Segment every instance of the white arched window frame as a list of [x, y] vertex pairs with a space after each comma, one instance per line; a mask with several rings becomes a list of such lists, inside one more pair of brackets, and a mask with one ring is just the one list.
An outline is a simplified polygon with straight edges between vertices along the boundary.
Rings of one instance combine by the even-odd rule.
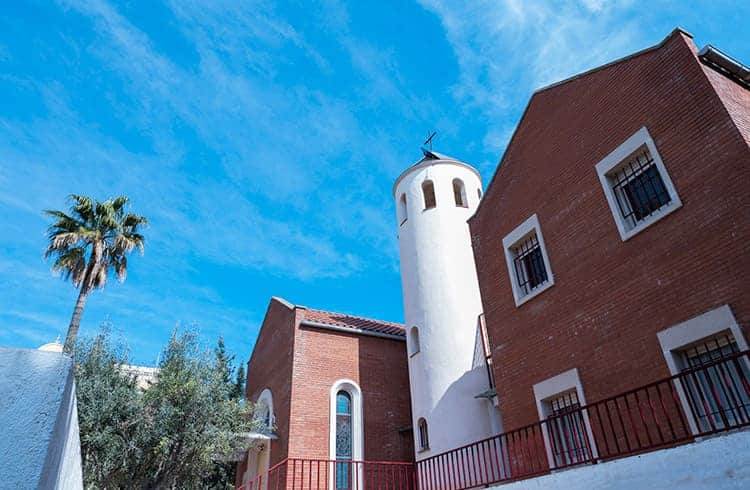
[[462, 179], [457, 178], [453, 180], [453, 188], [455, 205], [458, 207], [468, 207], [468, 202], [466, 194], [465, 185]]
[[[330, 417], [329, 426], [330, 430], [329, 447], [329, 459], [333, 461], [336, 460], [337, 398], [339, 392], [344, 391], [349, 395], [351, 402], [351, 413], [352, 461], [364, 461], [364, 435], [363, 412], [363, 402], [361, 389], [357, 383], [348, 379], [340, 379], [333, 384], [330, 391], [330, 402], [329, 409]], [[355, 474], [359, 480], [357, 488], [362, 488], [362, 476], [361, 466]], [[336, 488], [335, 479], [336, 471], [331, 471], [330, 480], [330, 488]]]
[[419, 331], [418, 327], [414, 326], [409, 331], [408, 344], [409, 354], [410, 358], [420, 352], [420, 342]]
[[424, 210], [435, 208], [436, 206], [436, 200], [435, 189], [433, 181], [428, 179], [422, 183], [422, 187], [424, 206]]
[[275, 420], [272, 391], [267, 388], [262, 391], [257, 400], [254, 411], [254, 415], [256, 419], [262, 422], [262, 431], [271, 433], [274, 430]]

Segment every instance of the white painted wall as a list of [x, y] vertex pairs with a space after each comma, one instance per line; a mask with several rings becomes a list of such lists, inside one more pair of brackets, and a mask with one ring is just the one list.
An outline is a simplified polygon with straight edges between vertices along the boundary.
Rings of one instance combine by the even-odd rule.
[[0, 442], [0, 488], [12, 488], [79, 489], [83, 487], [73, 365], [71, 358], [61, 353], [0, 347]]
[[[407, 196], [407, 220], [398, 227], [406, 329], [417, 326], [420, 333], [420, 352], [408, 358], [415, 442], [415, 450], [419, 452], [417, 419], [423, 417], [428, 421], [430, 450], [415, 453], [418, 460], [494, 434], [491, 426], [487, 400], [473, 398], [488, 389], [487, 375], [484, 366], [472, 367], [478, 318], [482, 308], [467, 219], [473, 214], [479, 202], [480, 176], [472, 167], [457, 161], [443, 159], [424, 161], [406, 170], [395, 183], [394, 196], [397, 206], [403, 193]], [[425, 210], [421, 184], [427, 179], [433, 180], [437, 204], [435, 208]], [[455, 206], [452, 180], [459, 177], [465, 183], [468, 208]]]
[[638, 489], [661, 490], [722, 490], [750, 488], [750, 434], [749, 430], [714, 437], [698, 442], [674, 448], [662, 450], [603, 463], [560, 471], [549, 475], [493, 487], [502, 490], [591, 489], [604, 490], [627, 490]]

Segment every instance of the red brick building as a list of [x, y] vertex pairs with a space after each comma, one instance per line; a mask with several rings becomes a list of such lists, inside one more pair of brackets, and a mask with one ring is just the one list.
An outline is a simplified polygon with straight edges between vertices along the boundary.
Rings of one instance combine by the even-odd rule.
[[[484, 197], [479, 189], [467, 203], [466, 184], [476, 172], [463, 162], [430, 151], [398, 179], [394, 190], [399, 216], [402, 268], [410, 347], [408, 356], [403, 325], [310, 309], [272, 298], [248, 367], [247, 399], [257, 404], [257, 413], [266, 428], [238, 468], [237, 483], [254, 490], [275, 481], [285, 488], [383, 488], [459, 490], [544, 474], [570, 466], [590, 464], [690, 442], [700, 437], [750, 425], [750, 283], [750, 70], [711, 46], [698, 51], [691, 36], [678, 28], [658, 45], [534, 92]], [[488, 418], [500, 412], [502, 433], [465, 444], [446, 443], [439, 435], [467, 435], [478, 400], [485, 400]], [[432, 272], [475, 269], [457, 256], [463, 246], [476, 265], [477, 278]], [[455, 389], [476, 370], [489, 390]], [[361, 465], [339, 461], [414, 462], [414, 443], [420, 448], [420, 461], [399, 466]], [[452, 249], [446, 245], [472, 214], [466, 239]], [[456, 362], [455, 346], [466, 340], [473, 362]], [[481, 305], [457, 294], [455, 284], [481, 298]], [[438, 418], [436, 407], [445, 407], [450, 397], [450, 417]], [[430, 435], [449, 449], [430, 450]], [[426, 395], [414, 389], [422, 384], [435, 388]], [[456, 372], [439, 369], [449, 362], [459, 366]], [[432, 220], [440, 211], [454, 221]], [[442, 287], [447, 296], [429, 294]], [[284, 471], [267, 471], [281, 464]]]
[[[344, 459], [353, 460], [410, 462], [414, 460], [405, 337], [403, 325], [295, 306], [280, 298], [272, 298], [247, 368], [246, 398], [255, 403], [258, 416], [268, 428], [263, 435], [267, 436], [258, 449], [249, 451], [246, 459], [238, 465], [237, 480], [238, 486], [290, 458], [329, 460]], [[307, 478], [325, 478], [332, 468], [321, 466], [319, 475], [308, 467], [303, 470]], [[351, 443], [348, 448], [336, 444], [336, 430], [346, 431]], [[284, 471], [290, 474], [291, 467]]]
[[696, 359], [731, 350], [746, 350], [750, 321], [750, 89], [740, 73], [725, 70], [716, 51], [700, 56], [690, 35], [677, 29], [659, 45], [534, 92], [476, 214], [469, 220], [492, 356], [500, 409], [506, 431], [540, 420], [564, 408], [601, 400], [681, 371]]

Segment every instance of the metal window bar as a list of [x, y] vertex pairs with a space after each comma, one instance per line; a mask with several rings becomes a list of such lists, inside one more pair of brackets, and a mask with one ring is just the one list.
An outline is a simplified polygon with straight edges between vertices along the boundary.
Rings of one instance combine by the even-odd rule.
[[621, 215], [627, 224], [632, 227], [670, 202], [671, 198], [657, 167], [648, 150], [644, 150], [616, 169], [609, 177]]
[[555, 441], [553, 453], [556, 467], [582, 462], [590, 458], [587, 450], [585, 425], [579, 411], [580, 405], [576, 392], [572, 391], [564, 394], [550, 401], [553, 417], [549, 426], [551, 439]]
[[527, 295], [539, 286], [547, 282], [548, 279], [546, 267], [536, 233], [533, 234], [521, 241], [514, 249], [515, 256], [514, 261], [517, 284], [523, 295]]
[[727, 358], [740, 351], [732, 334], [724, 334], [682, 350], [686, 368], [682, 371], [698, 368], [703, 368], [691, 374], [686, 384], [688, 398], [701, 430], [730, 428], [741, 424], [750, 423], [750, 396], [742, 385], [742, 380], [750, 378], [747, 363], [735, 362]]

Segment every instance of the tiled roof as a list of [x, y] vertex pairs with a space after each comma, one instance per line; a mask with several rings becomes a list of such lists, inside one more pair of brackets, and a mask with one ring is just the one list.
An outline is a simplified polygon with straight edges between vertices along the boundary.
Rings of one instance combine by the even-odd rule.
[[383, 321], [354, 316], [342, 313], [339, 313], [310, 309], [305, 310], [305, 316], [302, 322], [309, 321], [334, 326], [360, 330], [404, 337], [405, 333], [404, 326], [397, 323]]

